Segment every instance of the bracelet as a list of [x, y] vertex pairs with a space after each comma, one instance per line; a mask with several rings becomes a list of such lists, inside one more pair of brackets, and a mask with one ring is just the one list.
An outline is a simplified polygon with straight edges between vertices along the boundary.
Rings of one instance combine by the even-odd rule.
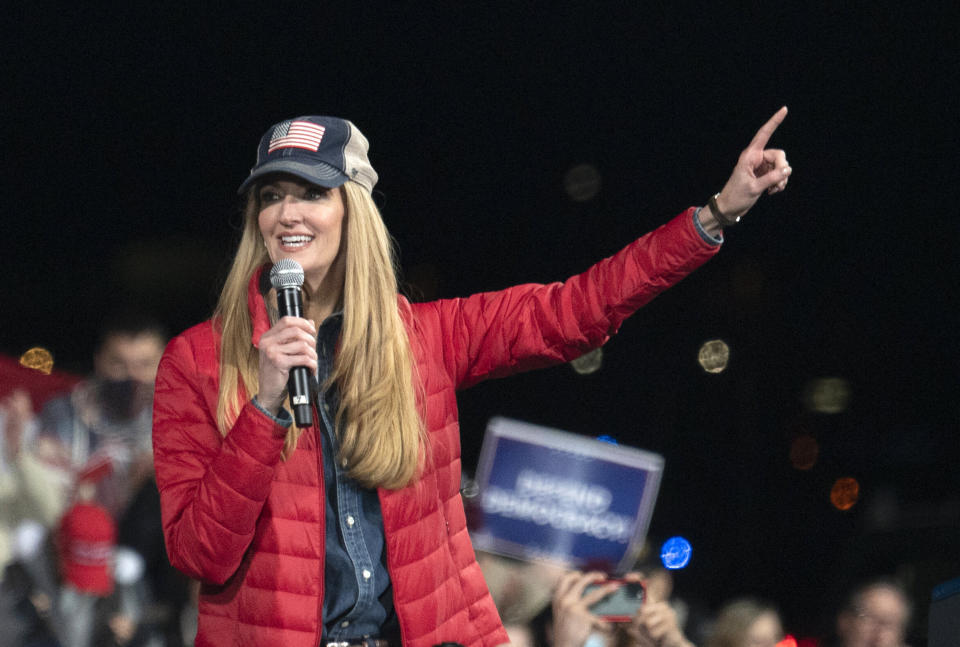
[[729, 227], [737, 224], [740, 220], [740, 216], [733, 218], [730, 217], [721, 212], [717, 204], [716, 200], [719, 195], [719, 193], [712, 195], [708, 204], [714, 216], [722, 227]]

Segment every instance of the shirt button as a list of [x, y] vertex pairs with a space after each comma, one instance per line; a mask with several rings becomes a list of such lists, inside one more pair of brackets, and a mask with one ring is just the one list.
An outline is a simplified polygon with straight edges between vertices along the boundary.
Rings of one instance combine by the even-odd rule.
[[369, 580], [371, 578], [372, 574], [369, 570], [365, 569], [362, 572], [363, 577], [365, 580]]
[[348, 463], [347, 459], [345, 458], [344, 457], [341, 461], [341, 466], [345, 468], [347, 467]]
[[347, 628], [350, 624], [350, 622], [348, 621], [343, 621], [340, 626], [343, 628]]
[[352, 515], [348, 515], [346, 519], [347, 524], [350, 528], [351, 527], [355, 524], [355, 519]]

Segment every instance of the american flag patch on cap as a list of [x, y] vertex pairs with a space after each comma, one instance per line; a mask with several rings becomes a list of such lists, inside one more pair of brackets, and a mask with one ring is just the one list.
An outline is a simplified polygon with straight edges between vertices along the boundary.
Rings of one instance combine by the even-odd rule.
[[317, 151], [323, 137], [325, 130], [323, 126], [306, 121], [284, 121], [276, 126], [269, 141], [268, 154], [278, 149], [285, 148], [299, 148], [313, 151]]

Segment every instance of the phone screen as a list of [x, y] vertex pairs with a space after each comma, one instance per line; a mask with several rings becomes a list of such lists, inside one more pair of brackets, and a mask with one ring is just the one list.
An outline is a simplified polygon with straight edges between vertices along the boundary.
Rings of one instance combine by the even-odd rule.
[[[590, 607], [591, 612], [609, 622], [629, 622], [643, 603], [645, 596], [645, 590], [643, 584], [638, 582], [623, 582], [621, 586], [604, 598]], [[603, 584], [588, 586], [585, 593]]]

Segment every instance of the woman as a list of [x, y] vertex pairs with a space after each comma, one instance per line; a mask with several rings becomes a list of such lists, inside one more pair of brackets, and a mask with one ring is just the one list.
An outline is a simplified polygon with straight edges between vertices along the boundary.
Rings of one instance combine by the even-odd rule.
[[[154, 450], [168, 553], [175, 567], [202, 581], [197, 646], [238, 644], [397, 644], [427, 646], [449, 641], [470, 645], [497, 645], [508, 640], [474, 558], [460, 497], [460, 452], [455, 391], [490, 377], [569, 360], [605, 342], [629, 314], [710, 258], [719, 249], [721, 226], [747, 211], [763, 191], [783, 190], [790, 172], [783, 152], [763, 148], [786, 113], [783, 108], [759, 132], [710, 208], [691, 209], [565, 284], [527, 285], [466, 298], [414, 304], [398, 296], [388, 233], [370, 196], [377, 177], [367, 158], [367, 141], [351, 122], [331, 117], [301, 117], [274, 125], [261, 140], [256, 164], [240, 189], [246, 200], [244, 232], [213, 318], [174, 338], [161, 363], [155, 394]], [[276, 317], [276, 300], [263, 271], [280, 258], [296, 259], [304, 268], [304, 318]], [[283, 402], [290, 367], [305, 366], [316, 376], [315, 427], [294, 428]]]

